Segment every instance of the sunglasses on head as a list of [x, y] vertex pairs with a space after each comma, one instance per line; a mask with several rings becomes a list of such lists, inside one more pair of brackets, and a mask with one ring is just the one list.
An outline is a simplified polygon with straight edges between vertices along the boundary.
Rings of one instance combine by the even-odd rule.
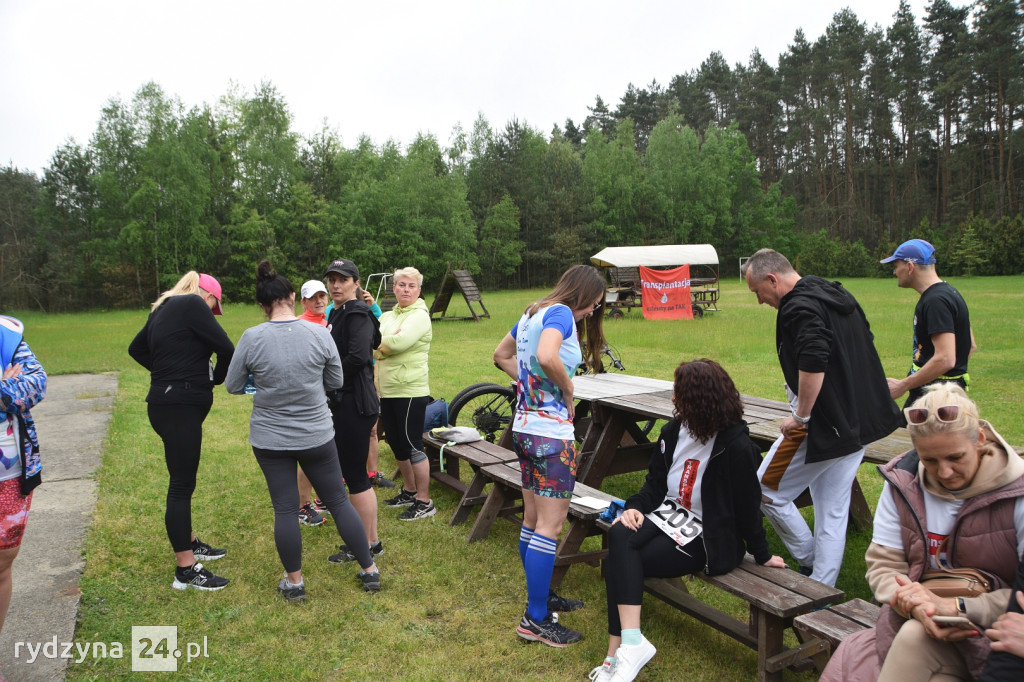
[[909, 424], [914, 425], [923, 425], [932, 413], [936, 420], [943, 423], [950, 423], [955, 422], [958, 417], [959, 411], [959, 406], [955, 405], [948, 405], [935, 408], [934, 413], [927, 408], [921, 407], [910, 407], [904, 409], [904, 413]]

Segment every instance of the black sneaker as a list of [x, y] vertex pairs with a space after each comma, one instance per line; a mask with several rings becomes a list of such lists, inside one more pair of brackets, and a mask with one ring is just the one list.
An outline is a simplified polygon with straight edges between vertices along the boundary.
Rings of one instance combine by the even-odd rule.
[[318, 513], [311, 504], [301, 505], [298, 515], [300, 523], [310, 526], [318, 526], [323, 524], [327, 521], [323, 516]]
[[297, 585], [290, 583], [286, 576], [279, 582], [278, 589], [279, 593], [283, 596], [286, 601], [293, 602], [304, 601], [306, 597], [304, 582]]
[[[338, 563], [355, 561], [356, 557], [353, 551], [346, 545], [341, 545], [339, 553], [331, 555], [327, 558], [330, 563]], [[374, 559], [385, 553], [382, 544], [379, 540], [377, 543], [369, 547], [371, 555]]]
[[572, 643], [580, 641], [583, 637], [580, 633], [564, 627], [557, 622], [557, 616], [549, 613], [543, 621], [537, 622], [531, 619], [528, 614], [524, 615], [517, 629], [517, 633], [520, 637], [529, 641], [539, 641], [551, 647], [563, 648]]
[[364, 570], [360, 570], [358, 576], [363, 586], [364, 591], [371, 592], [378, 592], [381, 588], [380, 575], [379, 571], [368, 572]]
[[436, 509], [432, 501], [423, 502], [417, 499], [413, 503], [408, 509], [398, 515], [398, 520], [409, 521], [413, 521], [429, 517], [436, 514]]
[[190, 587], [194, 589], [205, 591], [214, 591], [222, 589], [229, 583], [228, 579], [213, 574], [199, 563], [195, 563], [193, 566], [184, 568], [178, 567], [175, 572], [175, 578], [171, 585], [173, 589], [185, 591]]
[[192, 542], [191, 547], [196, 561], [213, 561], [222, 558], [226, 555], [226, 550], [213, 548], [196, 537]]
[[416, 500], [416, 491], [406, 491], [403, 486], [398, 495], [392, 498], [385, 500], [385, 504], [391, 507], [404, 507], [411, 506]]
[[386, 477], [378, 471], [374, 476], [370, 478], [371, 485], [377, 487], [391, 489], [397, 487], [395, 483]]
[[555, 593], [554, 591], [550, 591], [547, 603], [548, 612], [569, 612], [578, 610], [584, 607], [584, 602], [580, 600], [565, 598]]
[[330, 511], [322, 501], [318, 498], [316, 498], [311, 503], [314, 510], [319, 514], [325, 517], [331, 515]]

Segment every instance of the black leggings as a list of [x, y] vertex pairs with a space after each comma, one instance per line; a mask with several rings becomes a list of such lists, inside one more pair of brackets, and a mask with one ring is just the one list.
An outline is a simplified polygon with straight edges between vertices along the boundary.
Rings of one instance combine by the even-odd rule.
[[704, 570], [706, 556], [701, 536], [696, 538], [684, 547], [680, 547], [676, 542], [646, 518], [639, 529], [635, 532], [627, 528], [620, 522], [612, 526], [609, 532], [609, 553], [604, 566], [608, 607], [608, 633], [613, 636], [621, 636], [621, 627], [617, 604], [642, 605], [643, 580], [650, 577], [659, 578], [677, 577]]
[[[422, 439], [426, 408], [430, 401], [429, 396], [409, 398], [380, 398], [381, 416], [387, 441], [391, 448], [397, 461], [409, 461], [413, 464], [426, 460]], [[404, 484], [409, 487], [411, 481]]]
[[365, 569], [373, 565], [363, 524], [358, 514], [349, 501], [344, 489], [335, 443], [333, 439], [320, 446], [304, 450], [270, 450], [253, 447], [253, 451], [266, 480], [275, 514], [274, 534], [278, 554], [287, 573], [301, 570], [301, 555], [302, 543], [298, 517], [299, 501], [296, 479], [296, 464], [300, 465], [333, 517], [340, 537], [356, 556], [361, 567]]
[[371, 485], [366, 469], [366, 464], [369, 450], [370, 434], [377, 421], [378, 415], [363, 416], [359, 414], [353, 393], [341, 393], [341, 403], [331, 406], [331, 410], [335, 433], [335, 440], [342, 473], [350, 495], [354, 495], [370, 489]]
[[175, 553], [191, 549], [192, 526], [191, 517], [191, 499], [196, 486], [196, 476], [200, 459], [202, 440], [202, 425], [210, 409], [211, 405], [190, 405], [178, 404], [166, 405], [149, 403], [147, 408], [150, 423], [164, 443], [165, 459], [169, 475], [169, 481], [166, 501], [165, 522], [166, 532]]

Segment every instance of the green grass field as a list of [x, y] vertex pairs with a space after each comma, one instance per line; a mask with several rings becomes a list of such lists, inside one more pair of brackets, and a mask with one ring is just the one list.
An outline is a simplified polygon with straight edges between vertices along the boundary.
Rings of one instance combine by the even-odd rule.
[[[204, 451], [193, 508], [195, 531], [205, 540], [228, 549], [230, 555], [210, 567], [233, 580], [228, 588], [215, 594], [171, 591], [173, 560], [162, 525], [166, 479], [161, 443], [149, 426], [144, 402], [149, 376], [127, 356], [126, 347], [145, 320], [145, 310], [52, 315], [13, 313], [27, 324], [30, 344], [50, 374], [119, 371], [119, 389], [99, 479], [99, 500], [87, 541], [77, 642], [131, 642], [131, 625], [178, 625], [179, 646], [207, 638], [209, 657], [181, 664], [178, 671], [194, 679], [310, 679], [401, 680], [538, 678], [581, 679], [603, 658], [606, 642], [604, 588], [597, 569], [579, 565], [570, 571], [560, 591], [588, 602], [584, 610], [564, 616], [563, 623], [584, 633], [584, 641], [563, 651], [523, 643], [513, 632], [526, 600], [514, 525], [499, 521], [487, 540], [469, 545], [464, 540], [468, 527], [447, 527], [457, 496], [435, 484], [436, 517], [418, 523], [401, 523], [382, 505], [380, 533], [387, 551], [380, 561], [385, 590], [374, 596], [363, 594], [354, 575], [357, 567], [331, 565], [325, 560], [340, 542], [332, 524], [303, 530], [307, 603], [286, 605], [274, 590], [282, 569], [274, 548], [269, 494], [246, 441], [250, 399], [218, 390], [205, 430]], [[668, 379], [679, 360], [705, 356], [721, 361], [743, 393], [783, 400], [782, 381], [774, 351], [774, 310], [759, 306], [740, 280], [723, 281], [719, 311], [696, 321], [644, 321], [636, 309], [624, 319], [606, 321], [606, 335], [631, 374]], [[1024, 377], [1019, 340], [1024, 330], [1024, 277], [953, 280], [969, 303], [979, 348], [971, 364], [972, 392], [983, 413], [1010, 442], [1024, 445]], [[755, 653], [652, 599], [645, 600], [644, 631], [660, 651], [638, 679], [745, 680], [755, 677]], [[491, 352], [527, 304], [544, 291], [484, 293], [491, 318], [480, 322], [436, 322], [430, 360], [432, 394], [449, 399], [470, 382], [505, 380], [490, 362]], [[867, 312], [886, 371], [891, 376], [904, 376], [909, 363], [915, 292], [898, 289], [893, 279], [845, 281]], [[866, 534], [851, 534], [840, 586], [851, 596], [869, 597], [863, 578]], [[70, 665], [69, 679], [132, 677], [128, 658]], [[255, 305], [232, 304], [220, 320], [233, 339], [263, 319]], [[642, 473], [610, 478], [604, 489], [623, 498], [640, 487]], [[742, 605], [694, 580], [690, 589], [741, 615]], [[872, 466], [863, 466], [859, 477], [871, 504], [881, 488]], [[390, 473], [393, 463], [386, 445], [382, 447], [382, 469]]]

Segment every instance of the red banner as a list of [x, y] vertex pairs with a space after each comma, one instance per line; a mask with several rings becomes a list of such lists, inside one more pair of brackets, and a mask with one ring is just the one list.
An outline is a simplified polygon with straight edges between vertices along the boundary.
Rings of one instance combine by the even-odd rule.
[[642, 285], [642, 299], [644, 319], [693, 319], [692, 304], [690, 290], [690, 274], [689, 265], [685, 265], [669, 270], [656, 270], [641, 266], [639, 268]]

